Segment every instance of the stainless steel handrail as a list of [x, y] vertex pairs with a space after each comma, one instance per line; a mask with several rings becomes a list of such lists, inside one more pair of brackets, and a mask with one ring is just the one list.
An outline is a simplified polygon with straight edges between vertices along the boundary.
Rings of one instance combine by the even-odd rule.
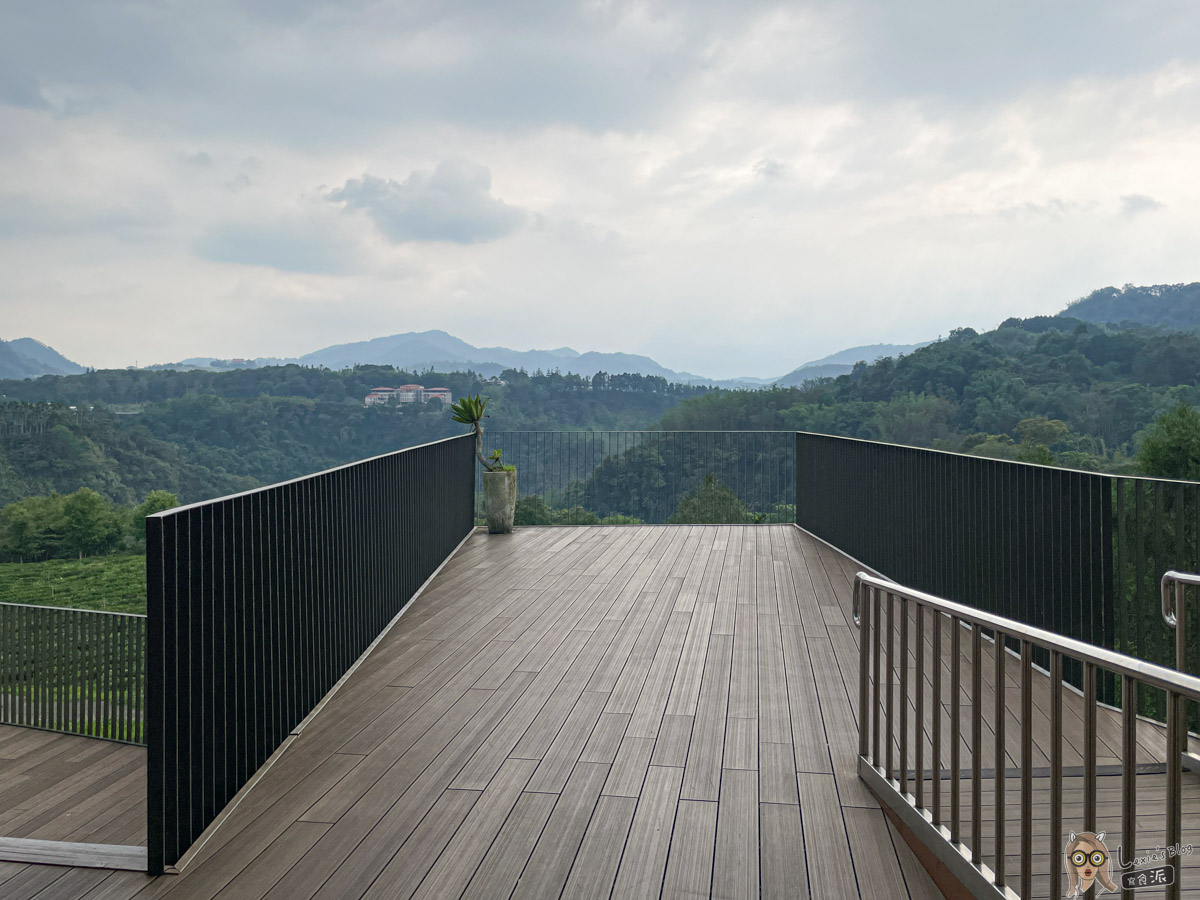
[[[1083, 675], [1083, 831], [1097, 831], [1097, 679], [1102, 671], [1118, 677], [1122, 685], [1122, 845], [1128, 858], [1136, 847], [1137, 691], [1142, 684], [1165, 690], [1167, 697], [1166, 846], [1179, 846], [1182, 834], [1182, 753], [1188, 701], [1200, 701], [1200, 678], [982, 611], [861, 572], [855, 578], [852, 614], [860, 629], [859, 774], [976, 897], [1031, 898], [1033, 849], [1033, 691], [1035, 650], [1049, 655], [1050, 703], [1049, 785], [1051, 898], [1062, 897], [1063, 821], [1063, 663], [1074, 660]], [[1019, 644], [1020, 849], [1019, 894], [1006, 884], [1005, 861], [1009, 854], [1005, 831], [1005, 722], [1007, 691], [994, 687], [1005, 684], [1006, 648], [1016, 649]], [[933, 791], [932, 809], [926, 805], [923, 784], [928, 777], [937, 785], [944, 776], [940, 754], [942, 618], [948, 618], [952, 636], [950, 740], [950, 828], [943, 826], [941, 790]], [[970, 845], [965, 844], [960, 821], [961, 776], [958, 764], [960, 673], [958, 634], [968, 627], [972, 638], [971, 689], [964, 697], [970, 722]], [[994, 854], [985, 864], [982, 854], [982, 721], [991, 712], [996, 746], [993, 774]], [[984, 630], [994, 635], [993, 665], [995, 710], [983, 710]], [[911, 735], [906, 707], [924, 695], [928, 685], [934, 695], [932, 735], [927, 735], [921, 714]], [[1181, 855], [1170, 858], [1174, 883], [1165, 891], [1168, 898], [1180, 897]], [[910, 743], [916, 746], [916, 790], [911, 792], [907, 762]], [[925, 652], [925, 618], [933, 618], [932, 654]], [[915, 619], [918, 652], [909, 654], [909, 630]], [[894, 697], [893, 665], [899, 669], [900, 693]], [[892, 748], [898, 742], [900, 753], [899, 772], [893, 764]], [[929, 743], [931, 768], [923, 768], [924, 747]], [[1200, 585], [1200, 576], [1185, 576], [1186, 583]], [[1046, 848], [1044, 835], [1035, 842], [1040, 852]], [[893, 659], [899, 631], [900, 660]], [[896, 718], [893, 708], [898, 700], [902, 713]], [[1182, 622], [1181, 607], [1171, 612]], [[931, 657], [932, 673], [927, 672], [926, 660]]]
[[[1200, 678], [1071, 638], [982, 611], [891, 582], [883, 578], [859, 572], [855, 584], [854, 609], [859, 610], [858, 590], [860, 583], [927, 606], [936, 608], [954, 618], [989, 629], [999, 629], [1010, 637], [1030, 641], [1047, 649], [1058, 649], [1067, 656], [1092, 663], [1115, 674], [1130, 674], [1142, 683], [1179, 693], [1192, 700], [1200, 701]], [[855, 621], [859, 621], [857, 611]]]
[[[1169, 570], [1162, 575], [1160, 582], [1163, 619], [1169, 627], [1175, 628], [1177, 623], [1177, 611], [1181, 606], [1183, 589], [1185, 585], [1200, 586], [1200, 574], [1187, 573], [1174, 570]], [[1175, 589], [1173, 599], [1170, 588], [1173, 584]]]

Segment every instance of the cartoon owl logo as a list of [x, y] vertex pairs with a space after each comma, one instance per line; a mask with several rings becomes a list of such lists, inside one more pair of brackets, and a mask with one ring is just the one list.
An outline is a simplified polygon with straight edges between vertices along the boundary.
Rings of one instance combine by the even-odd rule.
[[1105, 833], [1084, 832], [1080, 833], [1071, 832], [1065, 855], [1069, 889], [1067, 897], [1081, 897], [1098, 881], [1096, 895], [1117, 891], [1117, 887], [1111, 878], [1111, 861], [1108, 850], [1104, 842]]

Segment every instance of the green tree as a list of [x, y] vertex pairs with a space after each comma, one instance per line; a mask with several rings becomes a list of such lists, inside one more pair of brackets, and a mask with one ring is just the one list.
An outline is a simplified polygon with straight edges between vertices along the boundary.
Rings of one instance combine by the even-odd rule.
[[63, 506], [64, 520], [64, 547], [73, 554], [77, 553], [79, 557], [110, 552], [119, 545], [123, 531], [120, 517], [105, 498], [89, 488], [82, 488], [67, 497]]
[[735, 492], [722, 482], [714, 474], [709, 474], [694, 493], [685, 494], [681, 499], [678, 507], [668, 520], [669, 524], [741, 524], [753, 522], [754, 518]]
[[146, 517], [152, 514], [173, 508], [180, 505], [177, 495], [172, 492], [163, 490], [150, 491], [143, 502], [133, 509], [131, 525], [131, 535], [135, 541], [144, 542], [145, 538], [145, 523]]
[[65, 499], [62, 495], [52, 494], [48, 496], [37, 496], [9, 504], [0, 511], [0, 551], [8, 558], [20, 561], [44, 559], [61, 555], [63, 546], [65, 522], [64, 507]]
[[1137, 460], [1142, 473], [1154, 477], [1200, 480], [1200, 415], [1192, 406], [1182, 403], [1155, 420], [1147, 429], [1137, 455]]
[[552, 512], [541, 496], [537, 495], [518, 496], [514, 513], [514, 526], [532, 526], [552, 524]]

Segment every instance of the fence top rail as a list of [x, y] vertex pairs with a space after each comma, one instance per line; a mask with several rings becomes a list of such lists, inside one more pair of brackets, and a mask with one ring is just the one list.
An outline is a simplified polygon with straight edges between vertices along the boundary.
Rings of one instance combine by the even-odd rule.
[[1192, 700], [1200, 701], [1200, 678], [1077, 640], [966, 606], [859, 571], [855, 578], [853, 606], [853, 618], [857, 624], [859, 620], [862, 587], [867, 586], [939, 611], [965, 622], [1000, 631], [1005, 635], [1025, 640], [1049, 650], [1056, 651], [1085, 662], [1090, 662], [1107, 671], [1136, 678], [1139, 682], [1182, 695]]
[[84, 609], [72, 607], [65, 607], [5, 602], [0, 602], [0, 607], [7, 608], [32, 609], [56, 612], [71, 612], [110, 616], [145, 619], [146, 614], [130, 613], [113, 611]]
[[332, 467], [321, 471], [227, 495], [180, 506], [148, 515], [147, 519], [157, 519], [166, 518], [187, 511], [239, 498], [250, 496], [286, 486], [311, 480], [326, 475], [385, 458], [399, 455], [435, 445], [468, 439], [473, 439], [473, 433], [462, 434], [440, 439]]
[[813, 432], [795, 432], [798, 436], [824, 438], [877, 446], [917, 451], [933, 454], [1001, 464], [1018, 467], [1033, 468], [1105, 479], [1117, 479], [1162, 484], [1190, 485], [1200, 487], [1200, 481], [1194, 481], [1128, 474], [1121, 474], [1084, 470], [1065, 467], [983, 456], [923, 447]]

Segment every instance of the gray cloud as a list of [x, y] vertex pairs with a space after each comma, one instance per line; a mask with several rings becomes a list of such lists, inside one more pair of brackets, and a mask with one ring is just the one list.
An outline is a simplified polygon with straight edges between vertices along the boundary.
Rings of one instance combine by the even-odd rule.
[[211, 228], [194, 243], [193, 250], [197, 256], [208, 261], [267, 267], [290, 272], [325, 275], [345, 275], [353, 271], [358, 258], [357, 250], [351, 243], [314, 221], [299, 218], [267, 223], [226, 223]]
[[213, 160], [210, 154], [204, 151], [198, 151], [194, 153], [181, 155], [180, 159], [184, 164], [201, 168], [211, 168], [213, 164]]
[[27, 193], [0, 194], [0, 238], [64, 237], [99, 234], [129, 241], [145, 240], [174, 219], [173, 207], [165, 195], [155, 192], [146, 192], [138, 196], [115, 198], [109, 203], [36, 197]]
[[1132, 217], [1145, 212], [1151, 212], [1165, 208], [1164, 204], [1150, 196], [1141, 194], [1131, 194], [1120, 196], [1122, 216]]
[[6, 103], [15, 106], [29, 108], [48, 108], [49, 104], [42, 95], [38, 80], [30, 71], [7, 64], [0, 56], [0, 103]]
[[448, 160], [440, 163], [432, 173], [413, 172], [402, 183], [369, 175], [347, 181], [345, 186], [328, 194], [330, 200], [344, 204], [345, 210], [363, 210], [368, 214], [382, 233], [394, 243], [413, 241], [445, 241], [462, 244], [482, 243], [504, 237], [519, 228], [526, 218], [524, 212], [491, 195], [491, 173], [486, 167], [462, 160]]

